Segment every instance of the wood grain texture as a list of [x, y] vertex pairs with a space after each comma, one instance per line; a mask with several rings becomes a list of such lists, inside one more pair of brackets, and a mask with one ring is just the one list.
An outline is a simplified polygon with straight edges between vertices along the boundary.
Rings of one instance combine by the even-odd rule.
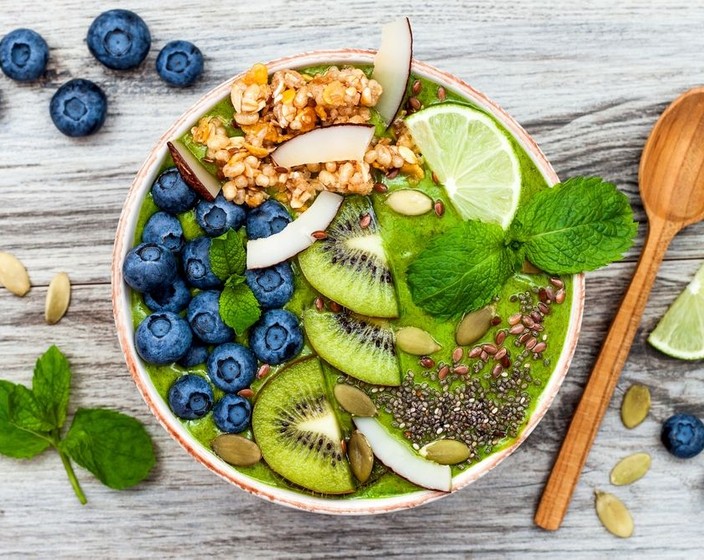
[[[77, 503], [57, 457], [48, 453], [28, 463], [0, 457], [0, 556], [11, 558], [112, 558], [171, 557], [302, 558], [404, 557], [581, 558], [694, 558], [701, 557], [701, 520], [704, 513], [704, 466], [701, 456], [686, 463], [670, 457], [657, 441], [661, 422], [677, 409], [704, 416], [704, 371], [699, 363], [683, 363], [664, 357], [645, 343], [646, 336], [704, 259], [704, 225], [687, 227], [673, 242], [660, 271], [634, 344], [561, 531], [552, 534], [536, 528], [531, 521], [540, 492], [605, 333], [634, 269], [645, 229], [625, 261], [588, 276], [585, 322], [573, 366], [551, 410], [523, 446], [491, 474], [461, 492], [415, 510], [371, 518], [330, 518], [290, 510], [261, 501], [223, 482], [191, 460], [152, 418], [128, 375], [115, 335], [110, 304], [109, 272], [112, 242], [123, 200], [133, 176], [158, 136], [204, 92], [252, 63], [315, 48], [376, 47], [379, 24], [404, 13], [412, 17], [416, 57], [454, 73], [499, 102], [533, 134], [561, 176], [597, 174], [615, 181], [631, 198], [640, 220], [644, 216], [637, 192], [637, 170], [641, 149], [657, 117], [679, 93], [704, 81], [701, 54], [704, 50], [704, 5], [692, 1], [606, 0], [567, 2], [453, 0], [417, 2], [326, 1], [196, 2], [173, 0], [167, 6], [126, 0], [118, 5], [139, 12], [150, 26], [154, 47], [143, 67], [124, 74], [104, 69], [90, 57], [83, 37], [96, 14], [115, 5], [93, 0], [22, 3], [0, 0], [0, 34], [21, 26], [34, 28], [46, 37], [51, 49], [48, 75], [39, 84], [19, 85], [0, 77], [0, 250], [13, 252], [27, 264], [34, 287], [23, 300], [0, 288], [0, 377], [27, 383], [37, 355], [53, 342], [65, 350], [75, 370], [72, 406], [111, 406], [143, 419], [156, 442], [160, 462], [148, 481], [127, 493], [110, 491], [79, 471], [89, 502], [84, 508]], [[61, 136], [49, 122], [48, 103], [57, 86], [72, 77], [86, 77], [102, 84], [109, 97], [109, 115], [103, 131], [91, 138], [76, 141]], [[644, 449], [654, 457], [651, 472], [634, 486], [614, 489], [634, 513], [636, 532], [630, 540], [618, 540], [602, 529], [593, 509], [593, 490], [609, 488], [608, 473], [619, 458]], [[206, 73], [195, 88], [180, 91], [165, 86], [152, 69], [159, 48], [170, 39], [192, 39], [206, 55]], [[628, 432], [617, 415], [622, 393], [633, 381], [651, 386], [654, 411], [642, 425]], [[45, 289], [55, 273], [66, 270], [74, 285], [71, 307], [60, 323], [49, 328], [43, 321]]]

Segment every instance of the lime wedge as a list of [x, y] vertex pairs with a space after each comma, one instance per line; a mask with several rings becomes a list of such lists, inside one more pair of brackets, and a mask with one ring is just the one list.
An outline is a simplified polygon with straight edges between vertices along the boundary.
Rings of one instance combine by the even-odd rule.
[[697, 272], [694, 278], [672, 304], [649, 337], [648, 342], [666, 355], [683, 360], [696, 360], [704, 358], [704, 265]]
[[430, 167], [445, 188], [452, 202], [462, 217], [500, 224], [504, 228], [508, 227], [516, 211], [520, 195], [521, 179], [519, 162], [508, 139], [491, 118], [482, 112], [463, 105], [445, 103], [429, 107], [406, 118], [406, 124], [413, 139]]

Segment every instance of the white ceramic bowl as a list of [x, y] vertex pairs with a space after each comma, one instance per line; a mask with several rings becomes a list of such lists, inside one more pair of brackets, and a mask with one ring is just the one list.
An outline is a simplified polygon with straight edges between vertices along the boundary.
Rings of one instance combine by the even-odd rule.
[[[195, 459], [226, 480], [245, 490], [270, 501], [308, 511], [335, 514], [373, 514], [411, 508], [447, 495], [442, 492], [424, 490], [396, 497], [367, 499], [342, 499], [313, 497], [285, 489], [275, 488], [236, 471], [195, 439], [172, 413], [157, 391], [135, 350], [129, 289], [123, 281], [121, 263], [133, 244], [134, 233], [142, 202], [149, 190], [167, 153], [166, 142], [183, 134], [214, 104], [228, 95], [235, 77], [214, 88], [183, 114], [159, 140], [140, 169], [129, 191], [118, 226], [112, 262], [112, 289], [113, 307], [119, 339], [131, 374], [146, 403], [163, 426]], [[514, 443], [454, 477], [452, 492], [461, 489], [487, 473], [512, 453], [528, 436], [545, 414], [561, 385], [569, 367], [579, 335], [584, 303], [584, 275], [576, 275], [574, 279], [574, 290], [568, 330], [565, 343], [552, 375], [541, 396], [526, 426]], [[450, 90], [457, 92], [497, 118], [511, 133], [532, 159], [550, 185], [559, 181], [555, 172], [532, 138], [498, 105], [459, 79], [422, 62], [413, 61], [413, 72], [430, 79]], [[372, 63], [374, 51], [350, 49], [311, 52], [275, 60], [267, 64], [269, 71], [328, 63]]]

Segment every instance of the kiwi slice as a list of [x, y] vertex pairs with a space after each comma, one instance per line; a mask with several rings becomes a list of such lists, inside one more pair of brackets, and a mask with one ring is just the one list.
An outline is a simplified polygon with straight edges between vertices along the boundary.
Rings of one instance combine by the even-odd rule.
[[303, 313], [303, 324], [308, 340], [320, 357], [344, 373], [368, 383], [381, 385], [396, 386], [400, 385], [400, 367], [395, 351], [393, 331], [379, 322], [355, 316], [345, 311], [339, 313], [325, 312], [310, 309]]
[[308, 282], [324, 296], [359, 314], [375, 317], [398, 317], [398, 305], [392, 276], [371, 202], [367, 197], [354, 196], [346, 198], [336, 216], [326, 231], [327, 237], [314, 243], [299, 255], [299, 265]]
[[272, 470], [297, 485], [316, 492], [326, 494], [341, 494], [353, 492], [355, 488], [349, 464], [341, 447], [342, 434], [334, 411], [326, 395], [325, 379], [319, 360], [314, 357], [295, 362], [282, 370], [266, 383], [257, 396], [252, 416], [252, 427], [255, 439], [266, 462]]

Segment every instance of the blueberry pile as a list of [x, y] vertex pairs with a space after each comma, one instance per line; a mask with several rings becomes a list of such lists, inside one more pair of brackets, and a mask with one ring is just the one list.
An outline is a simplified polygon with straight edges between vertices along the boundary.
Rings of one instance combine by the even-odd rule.
[[[144, 20], [130, 10], [114, 9], [101, 14], [92, 22], [87, 35], [87, 44], [90, 52], [101, 64], [113, 70], [130, 70], [139, 66], [146, 58], [151, 47], [151, 34]], [[87, 136], [96, 132], [102, 127], [107, 115], [107, 97], [99, 86], [87, 79], [72, 79], [60, 87], [52, 98], [50, 105], [50, 117], [59, 131], [68, 136], [75, 137]], [[0, 42], [0, 69], [11, 79], [22, 82], [38, 80], [45, 72], [49, 57], [49, 49], [45, 40], [33, 30], [21, 28], [8, 33]], [[201, 51], [190, 42], [179, 40], [167, 43], [160, 52], [156, 61], [157, 74], [168, 84], [177, 87], [191, 86], [203, 72], [204, 60]]]
[[[269, 236], [281, 230], [291, 219], [283, 205], [271, 199], [252, 211], [226, 200], [220, 195], [212, 202], [200, 199], [187, 185], [175, 166], [164, 170], [152, 184], [151, 197], [159, 210], [149, 217], [143, 228], [141, 242], [130, 250], [123, 261], [123, 278], [132, 289], [142, 294], [144, 302], [151, 312], [138, 326], [135, 333], [135, 348], [145, 362], [157, 365], [177, 364], [185, 372], [169, 389], [168, 401], [173, 413], [185, 420], [199, 419], [212, 411], [214, 423], [223, 432], [238, 433], [250, 426], [251, 404], [240, 392], [249, 388], [261, 364], [280, 364], [294, 358], [303, 348], [303, 335], [298, 318], [282, 307], [294, 296], [294, 281], [291, 266], [284, 262], [268, 268], [246, 271], [244, 280], [254, 295], [262, 311], [260, 319], [249, 329], [246, 344], [237, 341], [235, 332], [221, 317], [219, 300], [225, 285], [212, 270], [209, 253], [213, 238], [234, 230], [244, 230], [249, 238]], [[181, 223], [186, 213], [193, 214], [202, 231], [201, 236], [186, 241]], [[204, 365], [208, 378], [188, 370]], [[214, 387], [225, 394], [216, 402]]]

